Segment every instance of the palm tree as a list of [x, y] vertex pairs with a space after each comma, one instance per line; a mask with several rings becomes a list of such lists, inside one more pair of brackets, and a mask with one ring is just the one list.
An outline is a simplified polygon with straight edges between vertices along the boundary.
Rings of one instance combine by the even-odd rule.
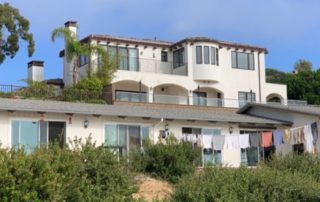
[[92, 76], [91, 60], [90, 59], [92, 54], [95, 53], [98, 55], [99, 60], [99, 64], [97, 70], [94, 75], [98, 77], [102, 82], [105, 87], [112, 81], [113, 75], [116, 70], [116, 63], [114, 60], [110, 60], [109, 56], [101, 46], [94, 45], [82, 43], [78, 41], [74, 33], [67, 28], [61, 27], [53, 30], [51, 38], [54, 43], [56, 38], [64, 38], [65, 42], [65, 55], [68, 62], [73, 62], [73, 68], [72, 66], [73, 76], [73, 84], [76, 84], [78, 80], [78, 68], [79, 56], [83, 55], [88, 57], [90, 61], [87, 68], [87, 76], [90, 77]]

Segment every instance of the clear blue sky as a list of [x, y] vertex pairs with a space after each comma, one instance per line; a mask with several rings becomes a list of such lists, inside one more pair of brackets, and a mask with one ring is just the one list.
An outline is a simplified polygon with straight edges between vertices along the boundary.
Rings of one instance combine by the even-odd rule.
[[[303, 1], [299, 0], [189, 0], [67, 0], [63, 1], [51, 0], [9, 0], [10, 4], [19, 9], [21, 14], [29, 19], [36, 44], [36, 50], [31, 59], [27, 57], [26, 44], [22, 43], [20, 51], [14, 59], [7, 59], [0, 67], [0, 84], [24, 84], [20, 80], [27, 77], [27, 62], [31, 60], [45, 60], [45, 78], [57, 78], [62, 77], [62, 60], [58, 57], [58, 53], [63, 47], [62, 39], [53, 44], [50, 39], [51, 31], [55, 28], [61, 26], [68, 20], [78, 20], [80, 39], [90, 34], [107, 34], [143, 38], [154, 38], [171, 41], [176, 41], [185, 37], [196, 36], [204, 36], [234, 42], [256, 45], [268, 48], [269, 52], [266, 58], [266, 66], [285, 71], [291, 71], [294, 63], [300, 58], [310, 60], [316, 70], [320, 65], [319, 49], [320, 45], [320, 0]], [[1, 4], [6, 1], [0, 0]]]

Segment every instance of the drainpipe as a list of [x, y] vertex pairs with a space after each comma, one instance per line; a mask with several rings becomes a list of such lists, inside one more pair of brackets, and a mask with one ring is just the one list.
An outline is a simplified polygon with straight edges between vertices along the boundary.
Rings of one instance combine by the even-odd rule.
[[261, 93], [261, 82], [260, 67], [260, 52], [258, 52], [258, 72], [259, 86], [259, 102], [262, 103], [262, 101], [261, 98], [262, 100]]

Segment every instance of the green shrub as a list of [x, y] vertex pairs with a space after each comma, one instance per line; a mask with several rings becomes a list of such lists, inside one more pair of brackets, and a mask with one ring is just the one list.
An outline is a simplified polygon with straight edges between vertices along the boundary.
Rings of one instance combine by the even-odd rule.
[[305, 174], [314, 178], [319, 182], [320, 182], [320, 160], [318, 156], [306, 154], [302, 155], [293, 154], [289, 154], [287, 155], [282, 155], [274, 156], [272, 160], [273, 161], [266, 162], [266, 166], [267, 166], [273, 169], [283, 171], [283, 170], [287, 170], [293, 172], [297, 172]]
[[44, 148], [37, 149], [28, 156], [23, 150], [0, 150], [0, 197], [1, 201], [132, 201], [132, 195], [136, 190], [131, 176], [125, 166], [118, 162], [117, 158], [108, 150], [102, 147], [94, 147], [96, 146], [88, 141], [86, 144], [77, 144], [74, 150], [66, 149], [61, 149], [57, 146], [52, 146], [48, 149]]
[[63, 90], [60, 96], [59, 100], [63, 101], [78, 102], [93, 103], [100, 104], [104, 104], [106, 103], [105, 100], [101, 99], [103, 98], [102, 94], [103, 95], [102, 91], [94, 91], [84, 90], [80, 90], [75, 87], [68, 87]]
[[87, 91], [101, 91], [103, 90], [103, 86], [101, 80], [96, 77], [87, 77], [82, 79], [77, 83], [73, 86], [77, 89]]
[[238, 169], [218, 168], [206, 168], [203, 172], [197, 175], [185, 177], [176, 187], [176, 190], [171, 199], [173, 201], [186, 201], [190, 202], [213, 201], [320, 201], [320, 185], [314, 178], [298, 173], [292, 173], [289, 171], [279, 171], [268, 168], [254, 169], [242, 168]]
[[179, 143], [176, 141], [169, 140], [164, 144], [152, 144], [149, 142], [145, 142], [144, 148], [143, 152], [134, 152], [130, 154], [130, 160], [131, 164], [136, 171], [140, 172], [144, 172], [149, 174], [155, 177], [159, 177], [169, 181], [175, 183], [184, 175], [194, 173], [196, 168], [195, 163], [201, 157], [201, 153], [200, 149], [194, 150], [191, 143]]
[[53, 86], [47, 85], [46, 83], [35, 81], [27, 81], [28, 85], [28, 86], [23, 88], [13, 93], [14, 92], [11, 92], [17, 96], [21, 96], [25, 98], [47, 99], [53, 98], [56, 96], [56, 92]]

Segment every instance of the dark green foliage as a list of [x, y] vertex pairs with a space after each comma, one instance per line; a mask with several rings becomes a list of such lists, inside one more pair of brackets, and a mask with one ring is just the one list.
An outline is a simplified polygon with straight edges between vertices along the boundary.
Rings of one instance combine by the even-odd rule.
[[172, 197], [172, 201], [204, 202], [207, 201], [320, 201], [320, 185], [313, 177], [298, 173], [293, 173], [288, 170], [280, 171], [271, 169], [266, 167], [255, 169], [249, 169], [245, 168], [235, 169], [213, 167], [205, 169], [203, 172], [193, 176], [182, 179], [180, 183], [177, 185], [176, 190]]
[[178, 143], [174, 140], [170, 140], [163, 144], [164, 143], [156, 144], [151, 144], [147, 142], [145, 144], [143, 153], [140, 152], [132, 153], [131, 154], [130, 160], [133, 167], [136, 171], [148, 173], [152, 176], [161, 178], [169, 181], [175, 183], [184, 175], [191, 174], [195, 173], [196, 164], [197, 160], [201, 159], [201, 150], [199, 149], [194, 150], [191, 143]]
[[304, 100], [308, 101], [308, 104], [315, 104], [320, 105], [320, 70], [312, 71], [312, 65], [309, 61], [303, 60], [299, 60], [295, 65], [296, 73], [287, 73], [272, 69], [266, 69], [266, 81], [272, 83], [278, 83], [287, 85], [287, 89], [288, 99], [297, 100]]
[[[8, 3], [0, 4], [0, 64], [3, 63], [6, 57], [14, 58], [19, 49], [19, 39], [25, 40], [28, 44], [28, 54], [30, 58], [34, 52], [34, 46], [35, 46], [32, 34], [29, 31], [29, 21], [19, 14], [18, 9], [11, 7]], [[5, 35], [10, 34], [7, 36]]]
[[103, 90], [103, 86], [101, 80], [96, 77], [91, 77], [89, 78], [85, 78], [81, 80], [76, 84], [75, 83], [74, 88], [81, 90], [94, 91], [101, 91]]
[[12, 150], [8, 151], [4, 150], [0, 150], [0, 197], [1, 201], [132, 201], [131, 196], [136, 190], [131, 177], [125, 166], [118, 162], [116, 156], [106, 149], [102, 147], [96, 148], [92, 143], [88, 142], [85, 144], [76, 143], [76, 150], [62, 149], [54, 145], [48, 149], [38, 149], [28, 156], [21, 150]]
[[53, 86], [47, 85], [47, 84], [43, 82], [33, 81], [27, 81], [28, 85], [27, 87], [21, 89], [14, 93], [17, 96], [21, 96], [25, 98], [48, 99], [53, 98], [56, 96], [56, 92]]

